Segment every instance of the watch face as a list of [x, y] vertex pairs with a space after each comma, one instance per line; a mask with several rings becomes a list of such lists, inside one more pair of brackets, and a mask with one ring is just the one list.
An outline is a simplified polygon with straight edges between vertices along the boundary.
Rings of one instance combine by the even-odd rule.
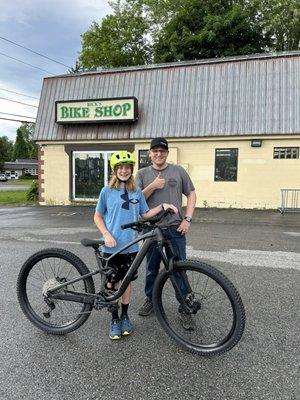
[[188, 217], [183, 218], [188, 222], [191, 222], [192, 220], [192, 218]]

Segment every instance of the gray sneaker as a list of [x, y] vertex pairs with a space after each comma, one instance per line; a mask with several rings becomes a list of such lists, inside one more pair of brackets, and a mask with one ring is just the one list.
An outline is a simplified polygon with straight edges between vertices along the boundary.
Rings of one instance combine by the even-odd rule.
[[196, 324], [191, 314], [188, 314], [183, 312], [179, 312], [179, 315], [182, 327], [186, 330], [193, 331], [196, 329]]
[[146, 299], [144, 303], [139, 310], [138, 313], [141, 316], [147, 316], [151, 314], [153, 310], [153, 304], [151, 300], [147, 298]]

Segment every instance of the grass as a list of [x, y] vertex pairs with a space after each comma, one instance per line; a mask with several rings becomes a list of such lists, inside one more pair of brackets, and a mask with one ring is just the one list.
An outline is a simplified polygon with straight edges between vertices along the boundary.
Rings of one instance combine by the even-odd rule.
[[35, 179], [25, 179], [19, 178], [21, 179], [12, 179], [8, 181], [7, 182], [11, 185], [26, 185], [30, 186], [32, 182]]
[[2, 191], [4, 192], [0, 192], [0, 204], [4, 204], [23, 205], [31, 205], [36, 204], [36, 203], [32, 201], [28, 201], [26, 197], [27, 193], [26, 191]]

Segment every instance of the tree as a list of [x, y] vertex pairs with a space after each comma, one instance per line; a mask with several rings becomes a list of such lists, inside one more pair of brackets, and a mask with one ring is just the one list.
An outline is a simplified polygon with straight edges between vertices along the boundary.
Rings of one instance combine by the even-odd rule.
[[148, 29], [148, 24], [137, 8], [129, 7], [122, 7], [119, 1], [114, 6], [115, 14], [106, 16], [99, 25], [95, 21], [86, 33], [82, 34], [82, 49], [79, 58], [79, 63], [81, 67], [89, 69], [100, 67], [115, 67], [137, 65], [142, 65], [150, 62], [150, 48], [146, 36]]
[[17, 130], [16, 140], [14, 144], [13, 155], [14, 160], [19, 159], [33, 159], [37, 158], [37, 145], [33, 142], [32, 137], [34, 130], [34, 124], [30, 123], [23, 123]]
[[258, 7], [259, 11], [263, 17], [264, 25], [266, 34], [271, 37], [271, 41], [270, 50], [279, 51], [300, 50], [300, 0], [258, 0]]
[[0, 170], [3, 169], [4, 163], [4, 162], [11, 161], [12, 159], [13, 148], [13, 144], [12, 141], [9, 140], [7, 136], [3, 136], [1, 137], [0, 138]]
[[75, 66], [69, 69], [68, 68], [68, 72], [71, 74], [76, 73], [83, 71], [83, 69], [80, 65], [79, 61], [77, 59], [75, 65]]
[[248, 54], [263, 52], [268, 42], [263, 33], [263, 26], [256, 9], [251, 7], [249, 3], [243, 4], [243, 1], [203, 0], [185, 0], [185, 6], [180, 8], [161, 31], [154, 45], [154, 62], [165, 62], [220, 57]]
[[147, 64], [151, 62], [165, 62], [231, 56], [258, 53], [269, 51], [300, 50], [300, 0], [116, 0], [110, 2], [113, 12], [102, 20], [100, 24], [94, 22], [88, 31], [82, 34], [82, 48], [79, 58], [79, 64], [80, 68], [116, 67]]

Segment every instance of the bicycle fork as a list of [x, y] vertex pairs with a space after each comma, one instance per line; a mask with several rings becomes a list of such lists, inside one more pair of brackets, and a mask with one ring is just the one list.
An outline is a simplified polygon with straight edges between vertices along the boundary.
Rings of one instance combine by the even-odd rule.
[[[201, 302], [196, 297], [191, 288], [187, 275], [185, 271], [178, 271], [174, 270], [174, 262], [177, 256], [173, 255], [168, 260], [161, 247], [160, 251], [162, 255], [163, 261], [169, 274], [169, 277], [174, 289], [176, 298], [180, 305], [179, 308], [180, 312], [183, 312], [189, 314], [196, 314], [201, 308]], [[169, 245], [172, 250], [171, 244]]]

